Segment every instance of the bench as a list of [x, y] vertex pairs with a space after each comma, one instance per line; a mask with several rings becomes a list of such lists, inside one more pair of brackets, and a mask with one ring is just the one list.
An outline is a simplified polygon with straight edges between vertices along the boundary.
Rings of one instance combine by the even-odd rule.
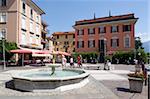
[[90, 66], [86, 66], [85, 69], [92, 70], [100, 70], [100, 67], [102, 66], [96, 65], [92, 65]]

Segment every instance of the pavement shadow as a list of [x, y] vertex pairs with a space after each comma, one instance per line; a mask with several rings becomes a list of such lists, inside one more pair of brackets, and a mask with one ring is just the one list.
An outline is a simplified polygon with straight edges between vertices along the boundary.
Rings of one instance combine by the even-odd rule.
[[130, 92], [129, 88], [127, 88], [117, 87], [117, 91], [128, 92]]

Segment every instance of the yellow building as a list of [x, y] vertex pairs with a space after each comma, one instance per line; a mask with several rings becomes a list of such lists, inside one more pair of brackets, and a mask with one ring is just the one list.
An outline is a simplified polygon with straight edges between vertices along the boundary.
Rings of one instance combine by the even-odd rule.
[[75, 52], [75, 32], [73, 31], [69, 32], [55, 32], [52, 34], [54, 39], [53, 43], [54, 45], [54, 50], [57, 51], [61, 51], [71, 53]]

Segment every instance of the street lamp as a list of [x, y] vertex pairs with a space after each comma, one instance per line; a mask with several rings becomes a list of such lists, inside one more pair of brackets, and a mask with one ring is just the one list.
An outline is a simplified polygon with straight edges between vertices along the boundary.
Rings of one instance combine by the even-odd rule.
[[108, 39], [104, 38], [104, 62], [105, 60], [105, 59], [107, 51], [107, 40]]
[[2, 29], [1, 33], [3, 34], [1, 36], [2, 40], [3, 52], [3, 66], [4, 64], [3, 68], [5, 71], [6, 67], [5, 54], [5, 36], [6, 32], [5, 29]]

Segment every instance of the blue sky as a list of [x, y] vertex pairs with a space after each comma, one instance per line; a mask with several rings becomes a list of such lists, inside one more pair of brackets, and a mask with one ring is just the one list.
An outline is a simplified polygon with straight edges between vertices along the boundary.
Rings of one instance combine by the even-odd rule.
[[43, 20], [45, 20], [49, 25], [50, 34], [51, 33], [61, 31], [71, 31], [73, 30], [72, 26], [76, 23], [74, 22], [78, 20], [88, 19], [92, 19], [95, 13], [97, 18], [101, 17], [105, 17], [108, 16], [109, 12], [109, 10], [111, 11], [111, 15], [118, 15], [131, 13], [135, 13], [135, 17], [138, 17], [139, 19], [136, 24], [135, 33], [136, 36], [140, 36], [142, 39], [142, 41], [146, 41], [149, 39], [147, 35], [148, 35], [148, 28], [149, 24], [148, 23], [150, 20], [148, 20], [148, 16], [150, 16], [148, 12], [149, 0], [33, 0], [36, 4], [42, 8], [46, 13], [46, 15], [43, 15]]

